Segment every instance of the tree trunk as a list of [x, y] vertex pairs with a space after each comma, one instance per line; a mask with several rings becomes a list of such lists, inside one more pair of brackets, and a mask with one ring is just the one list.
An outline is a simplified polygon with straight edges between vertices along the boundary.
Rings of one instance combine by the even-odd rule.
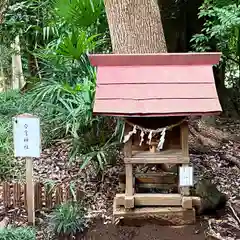
[[157, 0], [104, 0], [106, 9], [111, 38], [113, 52], [115, 53], [128, 54], [133, 53], [131, 54], [152, 53], [167, 52], [166, 42], [165, 40], [160, 13], [158, 5]]
[[15, 89], [20, 89], [23, 87], [25, 83], [23, 74], [22, 63], [20, 52], [20, 41], [19, 36], [16, 36], [15, 41], [12, 45], [13, 50], [17, 52], [12, 56], [12, 88]]
[[0, 92], [4, 91], [6, 86], [5, 85], [5, 77], [3, 67], [1, 61], [0, 63]]
[[[152, 53], [167, 52], [166, 40], [165, 39], [160, 12], [157, 0], [104, 0], [107, 15], [111, 38], [113, 52], [123, 54], [137, 54]], [[166, 164], [162, 164], [158, 166], [164, 170], [168, 170], [168, 166]]]

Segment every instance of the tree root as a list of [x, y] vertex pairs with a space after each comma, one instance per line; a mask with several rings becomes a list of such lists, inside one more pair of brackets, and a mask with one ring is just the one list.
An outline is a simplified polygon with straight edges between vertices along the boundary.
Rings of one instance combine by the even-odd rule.
[[239, 157], [237, 157], [228, 153], [224, 153], [220, 154], [220, 159], [225, 160], [225, 161], [233, 163], [235, 165], [240, 169], [240, 161]]
[[4, 217], [2, 221], [0, 223], [0, 229], [5, 228], [6, 228], [10, 221], [11, 220], [7, 217]]
[[239, 225], [240, 227], [240, 218], [238, 216], [240, 215], [239, 211], [238, 213], [232, 206], [230, 202], [229, 205], [229, 207], [231, 210], [233, 214]]

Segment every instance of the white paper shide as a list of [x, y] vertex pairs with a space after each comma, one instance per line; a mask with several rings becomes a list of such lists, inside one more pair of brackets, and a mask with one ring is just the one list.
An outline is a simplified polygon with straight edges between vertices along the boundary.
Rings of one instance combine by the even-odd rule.
[[40, 122], [39, 118], [33, 116], [28, 114], [22, 114], [24, 115], [20, 115], [13, 118], [13, 123], [14, 143], [14, 147], [15, 157], [34, 157], [39, 158], [41, 153], [41, 143], [40, 126]]

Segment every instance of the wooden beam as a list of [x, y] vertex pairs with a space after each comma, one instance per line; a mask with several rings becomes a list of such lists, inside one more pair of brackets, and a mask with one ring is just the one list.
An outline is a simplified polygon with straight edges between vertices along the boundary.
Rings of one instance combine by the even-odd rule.
[[[178, 191], [178, 184], [165, 184], [159, 183], [161, 184], [155, 183], [136, 183], [136, 185], [134, 185], [135, 191], [142, 192], [150, 192], [150, 190], [155, 189], [158, 191], [166, 191], [171, 189], [173, 193]], [[125, 191], [125, 183], [119, 183], [120, 193], [124, 193]]]
[[191, 197], [182, 197], [182, 207], [185, 209], [192, 209], [193, 207], [193, 201]]
[[171, 149], [163, 150], [159, 152], [155, 152], [154, 154], [148, 151], [143, 151], [145, 150], [139, 151], [140, 150], [136, 151], [136, 150], [132, 152], [132, 157], [143, 158], [153, 158], [160, 157], [158, 158], [164, 157], [166, 158], [179, 157], [183, 156], [183, 152], [182, 152], [181, 148], [177, 149]]
[[132, 153], [132, 157], [125, 157], [125, 162], [140, 163], [145, 164], [149, 162], [150, 163], [156, 164], [161, 163], [174, 164], [189, 163], [189, 156], [184, 156], [182, 150], [180, 149], [172, 149], [168, 150], [165, 150], [160, 152], [152, 153], [148, 151], [133, 151]]
[[184, 156], [189, 156], [189, 150], [188, 137], [189, 133], [188, 124], [189, 123], [185, 122], [183, 123], [182, 123], [180, 127], [181, 129], [181, 147], [183, 155]]
[[[134, 205], [137, 206], [182, 206], [182, 196], [179, 194], [152, 194], [142, 193], [138, 193], [133, 195], [134, 199]], [[124, 206], [125, 204], [125, 194], [116, 194], [115, 199], [117, 207], [118, 206]]]
[[128, 225], [141, 226], [145, 224], [146, 224], [146, 218], [148, 222], [149, 222], [161, 225], [175, 225], [180, 226], [184, 225], [195, 224], [196, 218], [195, 209], [184, 209], [181, 207], [147, 207], [135, 208], [131, 210], [127, 210], [123, 207], [120, 207], [116, 206], [116, 199], [114, 200], [113, 211], [113, 215], [115, 219], [119, 219], [123, 224]]
[[[132, 157], [132, 137], [130, 137], [130, 138], [124, 145], [124, 156], [130, 158]], [[129, 124], [125, 123], [124, 135], [126, 135], [132, 130]]]
[[[135, 173], [134, 175], [135, 179], [135, 183], [138, 184], [144, 183], [149, 184], [176, 184], [178, 181], [178, 177], [176, 173], [166, 172], [160, 172], [158, 173]], [[124, 183], [125, 183], [125, 177], [126, 179], [125, 172], [121, 172], [120, 174], [119, 172], [119, 182]]]
[[[185, 122], [180, 126], [181, 128], [181, 144], [182, 152], [184, 157], [188, 157], [189, 159], [189, 150], [188, 137], [189, 133], [188, 124], [189, 123]], [[185, 196], [189, 196], [190, 195], [190, 191], [189, 187], [181, 187], [180, 190], [181, 194]], [[184, 163], [183, 164], [188, 166], [188, 164]]]
[[124, 200], [124, 204], [125, 208], [130, 209], [134, 208], [135, 203], [134, 198], [134, 196], [125, 196]]
[[124, 162], [126, 163], [137, 164], [161, 164], [165, 163], [172, 164], [185, 164], [189, 163], [189, 157], [179, 156], [168, 156], [170, 157], [162, 156], [157, 156], [154, 158], [155, 157], [149, 158], [136, 157], [132, 158], [124, 158]]
[[[133, 184], [133, 173], [132, 164], [125, 164], [126, 173], [126, 177], [125, 194], [125, 203], [124, 201], [125, 208], [134, 208], [134, 200], [133, 193], [134, 195]], [[127, 157], [132, 157], [132, 137], [130, 137], [130, 138], [124, 145], [124, 156]], [[129, 124], [125, 123], [125, 125], [124, 134], [127, 135], [131, 130], [131, 128]]]
[[133, 193], [134, 195], [133, 180], [133, 173], [132, 164], [125, 164], [126, 172], [126, 183], [125, 198], [124, 196], [125, 202], [124, 201], [125, 208], [134, 208], [134, 200]]
[[10, 186], [8, 182], [4, 182], [3, 189], [3, 198], [4, 206], [7, 208], [11, 206], [10, 190]]
[[27, 192], [26, 190], [27, 198], [27, 205], [28, 219], [28, 223], [33, 225], [34, 227], [35, 223], [35, 210], [34, 193], [34, 189], [33, 172], [33, 159], [28, 157], [27, 159], [26, 157], [26, 182]]
[[[167, 172], [161, 172], [157, 173], [135, 173], [134, 176], [134, 185], [133, 187], [137, 190], [143, 192], [148, 191], [151, 189], [167, 190], [172, 189], [176, 192], [178, 191], [178, 177], [177, 173]], [[125, 192], [125, 185], [126, 179], [125, 172], [121, 172], [119, 175], [119, 183], [120, 191], [121, 193]]]

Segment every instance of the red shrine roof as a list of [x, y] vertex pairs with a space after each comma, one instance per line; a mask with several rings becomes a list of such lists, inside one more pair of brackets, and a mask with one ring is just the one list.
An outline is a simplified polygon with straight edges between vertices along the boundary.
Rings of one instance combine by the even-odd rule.
[[163, 53], [161, 54], [136, 54], [132, 55], [124, 54], [103, 54], [89, 55], [90, 62], [93, 66], [97, 66], [97, 83], [95, 100], [93, 112], [98, 115], [121, 116], [174, 116], [207, 115], [218, 114], [222, 111], [217, 94], [213, 73], [212, 66], [220, 61], [220, 53]]

